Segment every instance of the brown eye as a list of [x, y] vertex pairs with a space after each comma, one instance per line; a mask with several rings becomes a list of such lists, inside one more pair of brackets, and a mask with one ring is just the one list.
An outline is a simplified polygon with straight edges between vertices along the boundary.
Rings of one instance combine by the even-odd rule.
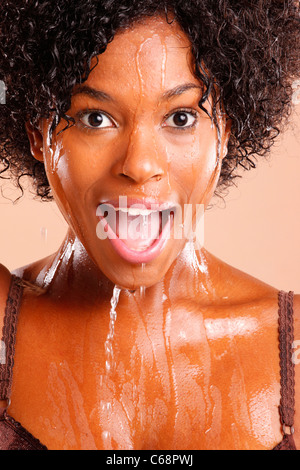
[[89, 125], [93, 127], [97, 127], [101, 125], [102, 125], [103, 121], [103, 116], [101, 114], [97, 113], [93, 113], [88, 116], [88, 121]]
[[105, 114], [101, 112], [95, 111], [94, 112], [86, 113], [81, 117], [80, 121], [87, 127], [97, 129], [101, 129], [111, 127], [115, 127], [113, 121]]
[[176, 126], [185, 126], [188, 122], [188, 118], [186, 114], [187, 113], [175, 113], [173, 117], [173, 121]]
[[195, 113], [194, 113], [190, 111], [177, 111], [168, 117], [168, 118], [165, 122], [165, 126], [176, 128], [186, 128], [193, 127], [195, 124], [197, 120]]

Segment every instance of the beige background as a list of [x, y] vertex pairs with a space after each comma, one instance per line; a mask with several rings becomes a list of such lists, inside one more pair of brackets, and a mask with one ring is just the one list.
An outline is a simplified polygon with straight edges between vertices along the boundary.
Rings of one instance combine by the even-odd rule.
[[[238, 188], [231, 188], [224, 202], [215, 199], [213, 208], [205, 214], [205, 247], [214, 254], [228, 263], [280, 289], [291, 290], [300, 293], [300, 168], [300, 105], [296, 106], [291, 126], [286, 130], [273, 149], [269, 161], [258, 162], [258, 168], [248, 172], [243, 172], [243, 179], [237, 180]], [[1, 222], [0, 241], [0, 262], [11, 270], [48, 255], [58, 248], [66, 231], [66, 224], [54, 203], [43, 203], [34, 200], [28, 191], [25, 197], [15, 205], [5, 198], [0, 197], [0, 218]], [[18, 193], [5, 183], [3, 190], [4, 196], [15, 199]]]

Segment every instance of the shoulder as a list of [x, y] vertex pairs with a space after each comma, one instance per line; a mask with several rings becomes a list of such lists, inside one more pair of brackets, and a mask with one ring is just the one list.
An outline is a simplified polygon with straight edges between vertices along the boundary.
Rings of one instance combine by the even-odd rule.
[[39, 275], [49, 268], [55, 259], [56, 253], [53, 254], [29, 264], [16, 269], [11, 273], [13, 274], [23, 279], [23, 280], [33, 284], [37, 284], [38, 282]]
[[199, 261], [203, 263], [205, 269], [203, 269], [206, 278], [212, 281], [214, 293], [216, 298], [225, 300], [227, 304], [244, 306], [249, 305], [260, 307], [267, 302], [273, 310], [275, 315], [277, 315], [278, 309], [278, 289], [275, 287], [227, 263], [206, 251], [203, 252]]
[[2, 328], [5, 309], [7, 299], [9, 291], [11, 280], [11, 274], [9, 270], [4, 266], [0, 264], [0, 333], [2, 329]]

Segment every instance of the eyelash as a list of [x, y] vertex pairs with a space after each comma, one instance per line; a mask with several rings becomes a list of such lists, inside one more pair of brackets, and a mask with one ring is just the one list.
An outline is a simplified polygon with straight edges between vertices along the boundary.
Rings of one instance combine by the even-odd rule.
[[[178, 126], [162, 126], [167, 127], [178, 130], [182, 131], [186, 131], [196, 126], [198, 119], [198, 114], [196, 110], [189, 108], [180, 108], [174, 111], [173, 111], [164, 117], [163, 124], [171, 117], [177, 115], [175, 114], [184, 113], [192, 115], [195, 120], [192, 125], [182, 127]], [[101, 129], [96, 127], [90, 127], [86, 125], [81, 121], [84, 116], [90, 115], [94, 113], [97, 114], [101, 114], [110, 120], [115, 127], [118, 127], [113, 118], [108, 114], [98, 109], [88, 109], [81, 111], [77, 114], [76, 118], [81, 124], [84, 128], [90, 131], [96, 131]], [[103, 129], [107, 129], [110, 127], [104, 127]]]
[[82, 126], [90, 131], [96, 131], [102, 129], [100, 128], [94, 127], [90, 127], [86, 125], [81, 121], [84, 116], [87, 116], [93, 114], [100, 114], [104, 116], [110, 120], [115, 127], [117, 127], [117, 126], [113, 118], [108, 114], [98, 109], [87, 109], [79, 112], [76, 116], [76, 120], [79, 121]]
[[171, 129], [174, 129], [182, 131], [186, 131], [196, 126], [196, 125], [198, 121], [198, 115], [197, 111], [191, 108], [180, 108], [170, 113], [164, 118], [164, 122], [168, 120], [170, 117], [180, 113], [184, 113], [192, 115], [195, 119], [195, 120], [192, 125], [187, 126], [183, 127], [177, 126], [179, 127], [173, 126], [175, 127], [170, 126]]

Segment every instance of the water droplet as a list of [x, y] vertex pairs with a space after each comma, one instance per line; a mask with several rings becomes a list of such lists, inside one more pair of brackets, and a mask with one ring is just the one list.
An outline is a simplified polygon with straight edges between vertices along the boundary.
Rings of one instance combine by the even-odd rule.
[[43, 227], [41, 227], [40, 230], [41, 237], [42, 239], [45, 243], [47, 242], [47, 238], [48, 232], [47, 228]]
[[144, 297], [145, 293], [145, 286], [140, 286], [140, 296], [143, 297]]
[[111, 449], [111, 433], [108, 431], [103, 431], [102, 434], [103, 445], [104, 449], [108, 450]]
[[[140, 286], [139, 290], [140, 292], [140, 296], [143, 297], [144, 297], [145, 293], [145, 286], [141, 285], [143, 286]], [[141, 266], [142, 271], [142, 275], [143, 275], [145, 267], [145, 263], [142, 263]]]

